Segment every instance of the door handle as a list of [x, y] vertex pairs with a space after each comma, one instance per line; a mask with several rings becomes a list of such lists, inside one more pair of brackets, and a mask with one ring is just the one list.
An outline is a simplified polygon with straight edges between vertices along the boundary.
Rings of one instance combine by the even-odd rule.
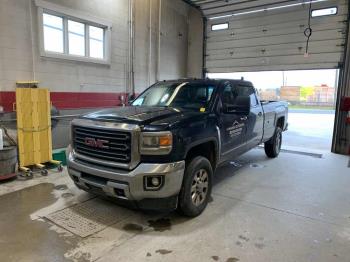
[[240, 120], [242, 121], [246, 121], [248, 119], [247, 116], [243, 116], [245, 117], [241, 117]]
[[262, 112], [259, 112], [258, 115], [260, 118], [262, 116]]

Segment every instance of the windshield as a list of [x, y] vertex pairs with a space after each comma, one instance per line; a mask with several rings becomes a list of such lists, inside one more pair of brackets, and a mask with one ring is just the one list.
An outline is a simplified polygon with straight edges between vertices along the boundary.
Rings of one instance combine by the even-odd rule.
[[148, 89], [135, 100], [132, 104], [134, 106], [165, 106], [185, 108], [196, 109], [207, 108], [211, 99], [212, 94], [216, 86], [206, 84], [188, 83], [165, 83], [159, 83], [153, 86]]

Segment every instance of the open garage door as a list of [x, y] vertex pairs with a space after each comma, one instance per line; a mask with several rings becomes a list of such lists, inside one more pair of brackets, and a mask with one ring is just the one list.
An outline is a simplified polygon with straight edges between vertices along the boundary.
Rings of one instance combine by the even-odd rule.
[[[312, 1], [311, 6], [309, 1], [284, 1], [262, 0], [220, 1], [198, 0], [191, 2], [200, 8], [207, 19], [206, 40], [205, 69], [207, 73], [217, 73], [250, 71], [283, 70], [312, 69], [339, 68], [342, 64], [347, 29], [348, 0]], [[306, 51], [308, 30], [309, 25], [312, 31], [308, 46], [308, 55], [305, 55]], [[311, 16], [309, 24], [309, 12]]]

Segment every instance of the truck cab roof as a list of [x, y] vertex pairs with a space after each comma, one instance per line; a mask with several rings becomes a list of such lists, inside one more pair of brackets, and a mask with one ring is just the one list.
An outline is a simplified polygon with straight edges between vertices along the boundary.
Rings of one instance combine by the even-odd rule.
[[215, 79], [209, 78], [203, 78], [182, 78], [184, 79], [165, 80], [159, 82], [172, 83], [177, 83], [181, 84], [182, 83], [187, 82], [191, 84], [201, 84], [199, 83], [206, 84], [211, 84], [218, 85], [227, 82], [231, 82], [231, 83], [244, 85], [253, 86], [253, 84], [249, 81], [244, 80], [240, 79], [227, 79], [213, 78]]

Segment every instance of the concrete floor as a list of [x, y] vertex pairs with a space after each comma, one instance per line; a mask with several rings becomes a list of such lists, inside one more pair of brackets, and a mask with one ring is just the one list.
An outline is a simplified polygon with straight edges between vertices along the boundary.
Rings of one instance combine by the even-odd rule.
[[[350, 200], [349, 196], [350, 170], [348, 166], [348, 157], [327, 153], [321, 158], [295, 154], [283, 153], [277, 159], [271, 160], [266, 158], [262, 149], [255, 149], [239, 158], [235, 163], [217, 169], [211, 202], [203, 214], [195, 219], [183, 218], [174, 212], [166, 214], [147, 213], [125, 209], [105, 200], [94, 197], [75, 188], [66, 173], [51, 172], [48, 177], [36, 176], [33, 180], [23, 181], [14, 181], [0, 184], [0, 261], [175, 261], [318, 261], [350, 261]], [[107, 224], [95, 233], [86, 237], [80, 237], [61, 227], [56, 225], [46, 218], [53, 212], [89, 203], [106, 208], [123, 218], [113, 224]], [[97, 214], [84, 212], [85, 219], [95, 220]]]

